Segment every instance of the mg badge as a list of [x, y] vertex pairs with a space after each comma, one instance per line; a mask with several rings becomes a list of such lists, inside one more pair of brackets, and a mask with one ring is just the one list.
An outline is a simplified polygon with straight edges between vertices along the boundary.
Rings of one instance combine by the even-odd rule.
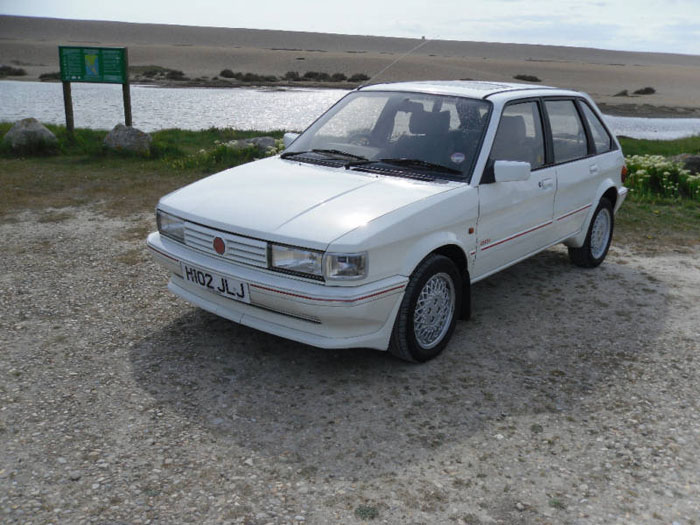
[[220, 255], [224, 255], [226, 249], [225, 244], [222, 238], [220, 237], [216, 237], [213, 241], [213, 247], [216, 252]]

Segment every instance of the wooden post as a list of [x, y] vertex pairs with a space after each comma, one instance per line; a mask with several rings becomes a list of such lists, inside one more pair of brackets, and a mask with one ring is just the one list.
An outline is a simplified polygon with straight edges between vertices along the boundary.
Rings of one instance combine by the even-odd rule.
[[73, 140], [74, 123], [73, 108], [72, 104], [71, 87], [70, 82], [66, 81], [63, 81], [63, 94], [65, 111], [66, 119], [66, 124], [67, 134], [70, 140]]
[[124, 108], [125, 116], [125, 125], [129, 127], [132, 126], [132, 114], [131, 107], [130, 90], [130, 86], [128, 82], [122, 85], [123, 91]]
[[130, 93], [129, 75], [128, 56], [128, 48], [125, 48], [124, 53], [124, 60], [125, 82], [122, 86], [125, 118], [125, 124], [128, 128], [132, 126], [132, 113]]

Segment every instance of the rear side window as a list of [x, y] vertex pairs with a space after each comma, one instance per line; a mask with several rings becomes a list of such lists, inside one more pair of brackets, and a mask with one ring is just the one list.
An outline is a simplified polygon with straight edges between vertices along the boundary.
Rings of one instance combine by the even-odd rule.
[[599, 154], [612, 150], [612, 141], [607, 131], [601, 121], [589, 106], [585, 103], [581, 103], [582, 110], [590, 128], [596, 152]]
[[503, 111], [490, 156], [491, 160], [521, 161], [530, 163], [532, 169], [540, 167], [544, 164], [544, 142], [539, 108], [537, 102], [526, 102], [508, 105]]
[[585, 131], [573, 101], [569, 100], [556, 100], [545, 102], [552, 132], [552, 136], [554, 152], [554, 159], [556, 163], [561, 163], [587, 156], [588, 152], [588, 146]]

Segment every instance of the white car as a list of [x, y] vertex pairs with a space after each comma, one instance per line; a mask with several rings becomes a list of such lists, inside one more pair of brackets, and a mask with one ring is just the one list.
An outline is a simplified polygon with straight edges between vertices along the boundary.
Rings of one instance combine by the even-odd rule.
[[566, 243], [572, 262], [585, 268], [599, 265], [606, 256], [612, 238], [614, 215], [626, 197], [624, 158], [617, 140], [608, 130], [594, 102], [584, 93], [545, 87], [485, 82], [438, 81], [380, 84], [354, 90], [327, 111], [298, 137], [287, 134], [284, 153], [214, 174], [163, 197], [157, 207], [158, 230], [146, 240], [156, 260], [170, 272], [169, 290], [191, 303], [220, 316], [257, 329], [322, 348], [364, 347], [390, 351], [402, 359], [420, 362], [436, 357], [447, 345], [458, 319], [470, 316], [470, 285], [557, 243]]

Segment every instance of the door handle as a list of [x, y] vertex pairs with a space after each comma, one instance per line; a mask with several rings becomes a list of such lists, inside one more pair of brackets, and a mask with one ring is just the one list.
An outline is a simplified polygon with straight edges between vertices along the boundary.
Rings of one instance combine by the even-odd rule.
[[538, 183], [539, 188], [544, 189], [548, 189], [553, 187], [554, 183], [553, 179], [551, 178], [547, 178], [540, 180]]
[[596, 165], [594, 164], [590, 166], [589, 171], [590, 173], [595, 175], [596, 174], [599, 172], [599, 167]]

